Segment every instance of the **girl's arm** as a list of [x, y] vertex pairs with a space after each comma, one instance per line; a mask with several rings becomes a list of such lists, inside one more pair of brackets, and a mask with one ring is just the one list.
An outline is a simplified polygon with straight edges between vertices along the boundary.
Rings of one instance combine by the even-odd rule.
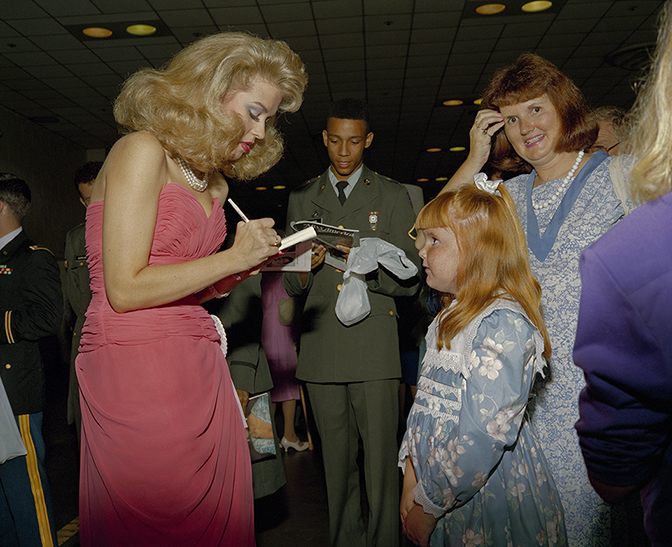
[[432, 515], [425, 513], [421, 505], [415, 503], [415, 495], [413, 490], [417, 484], [417, 478], [410, 457], [406, 457], [406, 461], [403, 484], [403, 490], [400, 505], [400, 513], [402, 524], [402, 532], [416, 545], [427, 546], [432, 533], [436, 526], [438, 519]]
[[[449, 429], [430, 433], [429, 444], [434, 447], [430, 452], [419, 445], [419, 462], [433, 461], [432, 465], [422, 465], [416, 470], [422, 489], [419, 494], [416, 487], [416, 500], [432, 509], [441, 508], [445, 512], [465, 504], [479, 491], [501, 460], [504, 450], [514, 445], [518, 437], [535, 372], [528, 356], [536, 350], [533, 341], [534, 328], [519, 314], [505, 310], [498, 310], [483, 320], [474, 339], [471, 375], [466, 381], [466, 391], [462, 391], [462, 403], [459, 415], [459, 424]], [[421, 499], [424, 492], [426, 499]]]
[[[169, 157], [157, 139], [149, 133], [139, 132], [125, 136], [114, 145], [94, 186], [92, 197], [93, 202], [104, 199], [103, 246], [103, 265], [107, 295], [111, 305], [117, 312], [122, 312], [166, 304], [195, 293], [227, 276], [253, 268], [277, 252], [277, 248], [272, 246], [276, 239], [272, 219], [259, 219], [239, 226], [233, 246], [229, 249], [197, 260], [168, 265], [148, 265], [150, 252], [157, 216], [159, 195], [165, 184], [172, 182], [184, 184], [179, 167]], [[212, 200], [206, 189], [206, 200]]]
[[402, 524], [404, 521], [409, 511], [416, 505], [413, 490], [417, 484], [417, 478], [412, 463], [411, 458], [407, 455], [403, 481], [403, 487], [400, 505], [400, 513]]

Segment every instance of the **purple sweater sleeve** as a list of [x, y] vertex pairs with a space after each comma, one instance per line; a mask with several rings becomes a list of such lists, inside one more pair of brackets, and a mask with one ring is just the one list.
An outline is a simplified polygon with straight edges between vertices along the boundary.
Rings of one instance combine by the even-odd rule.
[[637, 241], [635, 234], [621, 231], [600, 245], [584, 250], [580, 264], [582, 291], [574, 355], [574, 362], [585, 371], [586, 386], [581, 393], [579, 403], [580, 418], [576, 426], [588, 472], [599, 481], [612, 486], [638, 486], [647, 483], [656, 473], [669, 441], [668, 435], [672, 410], [672, 361], [670, 353], [671, 279], [669, 268], [660, 268], [660, 254], [654, 268], [648, 268], [645, 260], [637, 260], [637, 252], [656, 252], [650, 248], [629, 253], [629, 248], [642, 247], [643, 241]]

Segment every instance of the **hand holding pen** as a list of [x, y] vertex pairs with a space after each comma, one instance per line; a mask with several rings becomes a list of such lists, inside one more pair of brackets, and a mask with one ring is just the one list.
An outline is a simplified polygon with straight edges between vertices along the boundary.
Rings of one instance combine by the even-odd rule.
[[234, 246], [239, 248], [249, 257], [250, 261], [257, 260], [251, 267], [258, 266], [263, 263], [268, 259], [278, 254], [278, 249], [281, 243], [282, 239], [273, 228], [274, 222], [271, 218], [267, 218], [250, 220], [232, 200], [228, 198], [228, 202], [241, 217], [243, 221], [238, 223]]

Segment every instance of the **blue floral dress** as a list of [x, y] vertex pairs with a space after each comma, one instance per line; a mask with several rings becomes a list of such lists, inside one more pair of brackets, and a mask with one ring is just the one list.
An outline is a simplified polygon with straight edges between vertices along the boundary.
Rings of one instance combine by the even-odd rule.
[[493, 303], [451, 341], [451, 349], [437, 350], [438, 316], [430, 326], [427, 335], [427, 351], [423, 360], [417, 395], [409, 416], [406, 431], [399, 455], [399, 464], [404, 470], [406, 457], [410, 456], [419, 482], [414, 490], [416, 502], [439, 520], [431, 538], [431, 546], [567, 546], [562, 506], [545, 459], [526, 417], [528, 397], [536, 375], [543, 368], [543, 339], [517, 303], [500, 299]]
[[[610, 165], [616, 158], [609, 156], [602, 158], [595, 154], [597, 160], [603, 159], [594, 169], [573, 202], [557, 205], [538, 211], [530, 210], [526, 185], [530, 175], [521, 175], [505, 183], [516, 205], [521, 223], [528, 240], [531, 267], [542, 287], [542, 303], [553, 350], [546, 380], [538, 383], [540, 388], [530, 413], [532, 423], [557, 485], [564, 508], [569, 544], [573, 547], [606, 547], [610, 545], [610, 509], [590, 485], [574, 425], [578, 420], [578, 397], [585, 384], [583, 373], [573, 362], [572, 354], [577, 324], [581, 286], [579, 271], [580, 252], [595, 241], [625, 215], [624, 209], [614, 189]], [[532, 189], [535, 201], [548, 200], [555, 192], [563, 180], [553, 180]], [[548, 243], [546, 254], [535, 251], [531, 222], [538, 225], [538, 234], [545, 239], [555, 226], [557, 233]], [[626, 181], [633, 162], [632, 156], [621, 156], [616, 163]]]

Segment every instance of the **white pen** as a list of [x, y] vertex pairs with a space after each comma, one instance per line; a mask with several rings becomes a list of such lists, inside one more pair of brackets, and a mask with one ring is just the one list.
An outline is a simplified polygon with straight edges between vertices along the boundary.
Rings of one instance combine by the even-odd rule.
[[234, 209], [240, 216], [245, 223], [249, 223], [249, 220], [245, 214], [242, 211], [235, 203], [232, 199], [228, 198], [228, 200], [227, 200]]

